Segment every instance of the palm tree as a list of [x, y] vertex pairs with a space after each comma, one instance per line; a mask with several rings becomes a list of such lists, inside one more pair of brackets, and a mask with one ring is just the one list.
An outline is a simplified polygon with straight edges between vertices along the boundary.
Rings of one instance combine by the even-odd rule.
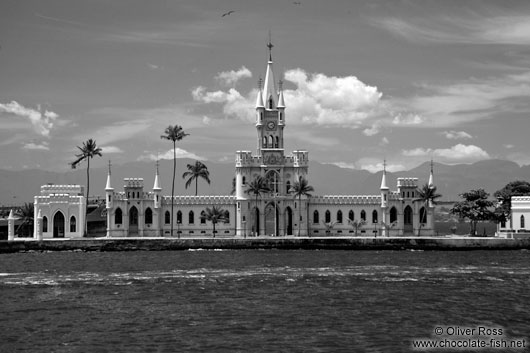
[[205, 212], [201, 215], [201, 219], [212, 222], [213, 228], [213, 236], [215, 239], [216, 229], [216, 224], [220, 222], [228, 222], [227, 211], [221, 208], [214, 205], [212, 208], [206, 208]]
[[[423, 201], [424, 205], [426, 206], [430, 203], [434, 205], [436, 205], [437, 204], [436, 199], [440, 198], [443, 195], [436, 193], [437, 189], [435, 185], [431, 187], [426, 183], [422, 187], [417, 189], [418, 194], [421, 201]], [[420, 223], [426, 223], [426, 213], [424, 213], [424, 219], [420, 220]]]
[[34, 222], [34, 207], [33, 203], [25, 203], [24, 206], [20, 207], [16, 212], [16, 214], [21, 218], [22, 222], [17, 228], [16, 232], [18, 235], [19, 231], [26, 225], [31, 227], [29, 228], [31, 229]]
[[330, 221], [332, 222], [323, 222], [323, 226], [324, 224], [326, 231], [325, 229], [326, 235], [328, 235], [329, 236], [332, 231], [333, 230], [336, 223], [335, 221]]
[[299, 203], [298, 208], [299, 212], [298, 227], [298, 237], [300, 237], [301, 215], [301, 197], [304, 196], [311, 197], [310, 192], [314, 192], [314, 188], [308, 184], [308, 182], [303, 176], [299, 176], [299, 180], [295, 181], [291, 188], [290, 193], [292, 193], [294, 197], [298, 197]]
[[196, 190], [194, 195], [197, 196], [198, 186], [198, 179], [201, 178], [205, 180], [210, 184], [209, 172], [206, 166], [201, 161], [196, 161], [195, 164], [187, 164], [188, 171], [182, 174], [183, 178], [189, 177], [185, 185], [186, 190], [190, 186], [193, 181], [195, 181]]
[[[96, 141], [92, 139], [88, 139], [85, 143], [84, 141], [82, 147], [76, 146], [82, 152], [76, 155], [77, 159], [74, 162], [70, 163], [72, 168], [75, 169], [79, 163], [83, 161], [83, 160], [87, 160], [87, 192], [86, 201], [88, 205], [90, 184], [89, 171], [90, 163], [90, 159], [96, 156], [102, 156], [102, 149], [96, 146]], [[85, 214], [84, 235], [85, 237], [87, 234], [87, 213]], [[88, 207], [86, 209], [88, 212]]]
[[[178, 125], [173, 126], [171, 125], [164, 130], [165, 135], [159, 136], [163, 139], [173, 141], [173, 175], [172, 182], [171, 205], [171, 231], [170, 235], [173, 236], [173, 228], [174, 198], [175, 177], [176, 171], [176, 141], [181, 141], [184, 137], [189, 135], [184, 132], [182, 127]], [[180, 232], [178, 236], [180, 239]]]
[[[250, 195], [255, 195], [255, 203], [257, 212], [259, 212], [258, 203], [258, 197], [261, 197], [261, 194], [271, 192], [269, 187], [268, 182], [265, 178], [261, 176], [257, 176], [256, 178], [247, 185], [246, 193]], [[259, 237], [259, 224], [257, 221], [256, 228], [257, 234]]]
[[355, 236], [357, 236], [358, 230], [360, 228], [366, 223], [366, 221], [361, 219], [362, 220], [353, 220], [348, 218], [348, 223], [355, 231]]

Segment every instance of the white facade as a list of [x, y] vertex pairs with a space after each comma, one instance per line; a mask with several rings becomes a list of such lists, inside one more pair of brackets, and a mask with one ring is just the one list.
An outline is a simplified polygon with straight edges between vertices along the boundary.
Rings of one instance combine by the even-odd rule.
[[34, 197], [34, 214], [38, 216], [34, 224], [34, 238], [78, 238], [83, 237], [86, 211], [86, 199], [83, 195], [84, 190], [83, 186], [77, 185], [45, 185], [41, 187], [41, 195]]
[[511, 198], [511, 219], [512, 229], [516, 232], [530, 232], [530, 196], [518, 196]]

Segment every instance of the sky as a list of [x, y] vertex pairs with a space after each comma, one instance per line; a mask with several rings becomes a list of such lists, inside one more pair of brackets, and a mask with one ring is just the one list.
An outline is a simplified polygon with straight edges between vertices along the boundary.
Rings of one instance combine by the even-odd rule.
[[167, 126], [178, 124], [190, 135], [178, 143], [178, 156], [216, 162], [233, 163], [235, 150], [256, 150], [255, 105], [258, 80], [265, 75], [270, 32], [275, 78], [282, 79], [286, 106], [285, 151], [308, 150], [310, 159], [353, 169], [380, 170], [385, 159], [389, 171], [407, 170], [429, 160], [448, 164], [471, 163], [486, 159], [507, 159], [522, 165], [530, 164], [529, 114], [530, 103], [530, 1], [373, 0], [285, 1], [214, 0], [174, 1], [104, 0], [1, 0], [0, 11], [0, 168], [9, 170], [38, 169], [66, 171], [82, 143], [92, 137], [103, 150], [103, 158], [95, 158], [90, 166], [117, 165], [129, 162], [172, 158], [172, 143], [160, 138]]

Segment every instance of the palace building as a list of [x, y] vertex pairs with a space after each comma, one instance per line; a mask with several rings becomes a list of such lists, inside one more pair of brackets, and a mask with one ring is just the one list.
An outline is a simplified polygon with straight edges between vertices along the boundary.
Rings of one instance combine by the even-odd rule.
[[[434, 205], [418, 199], [418, 178], [398, 178], [396, 190], [390, 190], [386, 181], [386, 169], [383, 173], [380, 188], [373, 195], [357, 195], [351, 194], [329, 195], [295, 198], [291, 192], [294, 184], [302, 178], [311, 181], [309, 167], [309, 155], [307, 151], [294, 151], [287, 155], [284, 149], [284, 131], [288, 123], [287, 105], [284, 99], [282, 82], [275, 82], [271, 50], [273, 44], [269, 43], [269, 56], [264, 81], [260, 79], [259, 92], [256, 98], [255, 119], [257, 148], [255, 152], [244, 150], [235, 152], [235, 196], [163, 196], [157, 167], [152, 189], [146, 192], [142, 178], [125, 178], [122, 192], [113, 189], [110, 167], [105, 189], [108, 237], [152, 237], [169, 236], [172, 225], [175, 233], [186, 236], [208, 235], [212, 234], [212, 225], [201, 217], [207, 207], [217, 206], [227, 212], [227, 221], [216, 225], [218, 235], [243, 237], [264, 235], [287, 236], [291, 235], [308, 236], [348, 235], [371, 236], [434, 236]], [[43, 234], [44, 238], [57, 236], [55, 229], [70, 229], [70, 233], [63, 231], [63, 235], [82, 236], [83, 211], [87, 204], [77, 189], [66, 190], [45, 189], [40, 196], [35, 198], [35, 213], [46, 219], [46, 230]], [[265, 178], [271, 191], [258, 197], [246, 192], [249, 184], [259, 176]], [[432, 167], [428, 186], [434, 186]], [[39, 227], [36, 221], [35, 238]], [[171, 203], [175, 214], [171, 217]]]

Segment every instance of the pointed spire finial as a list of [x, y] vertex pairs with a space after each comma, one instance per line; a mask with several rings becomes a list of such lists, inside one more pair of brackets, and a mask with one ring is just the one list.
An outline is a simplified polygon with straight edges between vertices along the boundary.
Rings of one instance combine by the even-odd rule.
[[109, 158], [108, 165], [108, 174], [111, 175], [111, 161]]
[[273, 46], [273, 45], [271, 41], [271, 32], [269, 29], [269, 41], [267, 45], [267, 46], [269, 49], [269, 61], [272, 61], [272, 51], [271, 53]]
[[258, 80], [258, 88], [260, 92], [262, 88], [263, 80], [261, 76], [260, 76]]
[[381, 181], [381, 185], [380, 189], [383, 190], [388, 190], [388, 188], [386, 180], [386, 158], [383, 163], [383, 173]]
[[279, 82], [279, 90], [282, 91], [283, 89], [283, 80], [280, 79]]
[[433, 159], [431, 159], [430, 168], [430, 174], [428, 183], [428, 187], [432, 189], [433, 187], [434, 189], [434, 183], [433, 168], [434, 164], [433, 163]]
[[383, 166], [383, 170], [386, 174], [386, 159], [384, 159]]

